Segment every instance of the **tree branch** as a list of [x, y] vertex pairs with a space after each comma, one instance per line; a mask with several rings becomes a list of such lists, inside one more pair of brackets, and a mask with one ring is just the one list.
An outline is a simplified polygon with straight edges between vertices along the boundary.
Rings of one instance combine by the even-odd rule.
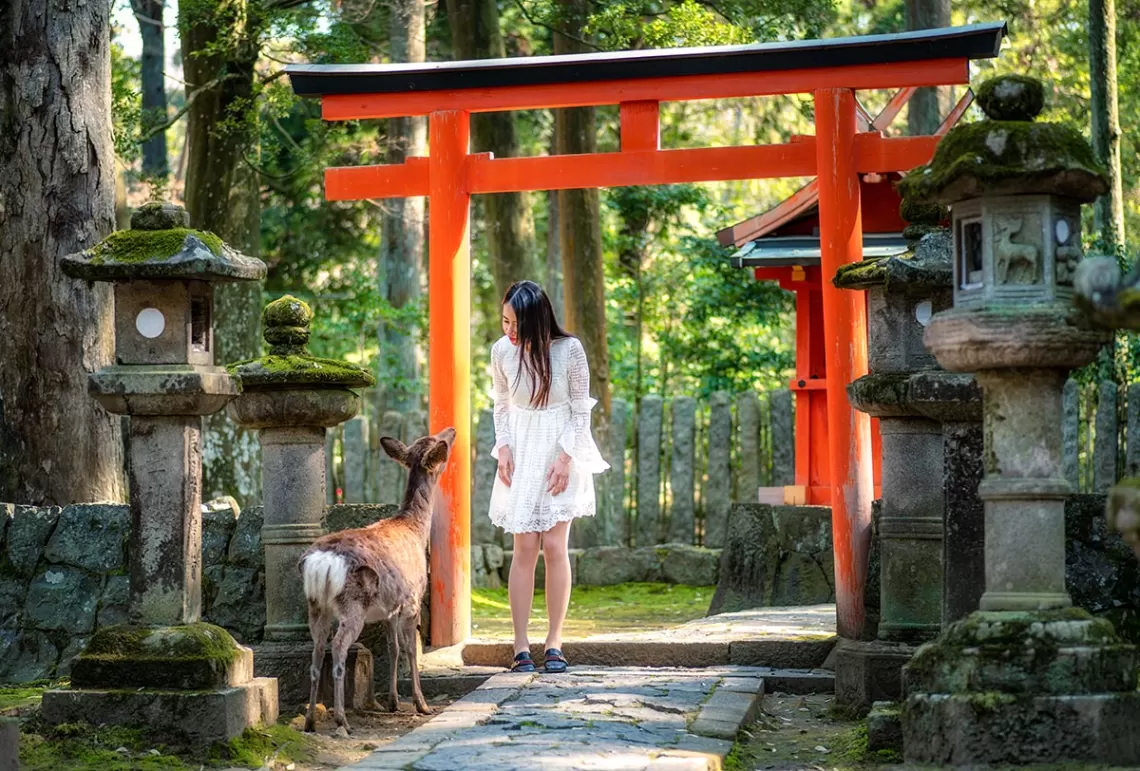
[[575, 35], [570, 34], [547, 23], [534, 18], [526, 8], [521, 0], [514, 0], [515, 4], [524, 18], [529, 22], [544, 29], [597, 51], [603, 50], [600, 46]]
[[227, 74], [214, 79], [188, 93], [185, 104], [181, 107], [167, 120], [162, 123], [152, 127], [138, 137], [138, 143], [140, 144], [171, 127], [181, 119], [189, 110], [194, 101], [201, 92], [213, 88], [226, 80], [238, 77], [233, 74]]

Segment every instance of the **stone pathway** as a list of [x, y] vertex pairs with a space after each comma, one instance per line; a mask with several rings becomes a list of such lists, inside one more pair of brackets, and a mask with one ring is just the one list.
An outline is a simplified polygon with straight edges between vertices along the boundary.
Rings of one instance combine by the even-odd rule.
[[754, 719], [769, 669], [725, 666], [694, 669], [603, 668], [576, 666], [562, 675], [504, 673], [495, 676], [425, 724], [376, 751], [356, 765], [342, 769], [412, 769], [416, 771], [528, 771], [532, 769], [605, 769], [609, 771], [703, 771], [720, 768], [740, 726]]

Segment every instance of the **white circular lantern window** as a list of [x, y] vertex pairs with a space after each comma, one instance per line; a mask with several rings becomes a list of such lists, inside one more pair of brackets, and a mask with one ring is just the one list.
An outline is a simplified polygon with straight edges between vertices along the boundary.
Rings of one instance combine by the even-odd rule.
[[916, 320], [924, 327], [928, 324], [932, 316], [932, 303], [928, 300], [924, 300], [917, 304], [914, 311]]
[[139, 312], [136, 318], [136, 328], [141, 335], [147, 338], [152, 339], [159, 337], [163, 332], [165, 328], [165, 319], [161, 311], [155, 308], [146, 308]]
[[1068, 241], [1071, 234], [1070, 226], [1067, 220], [1063, 219], [1058, 219], [1055, 224], [1055, 236], [1058, 244], [1063, 245]]

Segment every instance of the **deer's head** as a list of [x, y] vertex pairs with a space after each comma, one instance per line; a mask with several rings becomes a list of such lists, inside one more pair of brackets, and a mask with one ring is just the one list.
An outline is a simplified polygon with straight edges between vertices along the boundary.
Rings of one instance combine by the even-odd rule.
[[404, 444], [397, 439], [383, 436], [379, 441], [388, 455], [402, 465], [412, 471], [421, 470], [430, 478], [434, 480], [441, 474], [446, 465], [452, 445], [456, 437], [455, 428], [447, 428], [435, 435], [419, 438], [409, 446]]

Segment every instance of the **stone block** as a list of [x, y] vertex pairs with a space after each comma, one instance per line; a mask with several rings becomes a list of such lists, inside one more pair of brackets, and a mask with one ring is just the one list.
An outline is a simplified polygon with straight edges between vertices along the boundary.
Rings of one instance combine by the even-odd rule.
[[672, 440], [670, 477], [669, 540], [674, 543], [691, 544], [695, 542], [695, 482], [696, 400], [691, 397], [676, 397], [672, 403]]
[[772, 456], [772, 486], [790, 485], [795, 482], [794, 471], [794, 454], [795, 450], [794, 423], [795, 416], [791, 391], [781, 389], [771, 393], [769, 397]]
[[0, 627], [7, 626], [15, 627], [19, 626], [19, 616], [23, 609], [28, 587], [27, 581], [13, 574], [5, 573], [0, 575]]
[[1118, 448], [1117, 387], [1113, 381], [1100, 382], [1098, 389], [1098, 400], [1095, 418], [1095, 436], [1093, 452], [1093, 469], [1094, 473], [1093, 492], [1105, 494], [1118, 478], [1116, 473]]
[[20, 734], [18, 718], [0, 717], [0, 771], [19, 771], [19, 743]]
[[126, 564], [125, 555], [130, 528], [130, 514], [127, 506], [111, 504], [77, 504], [64, 507], [60, 513], [57, 524], [45, 548], [44, 556], [48, 562], [73, 566], [94, 572], [106, 572], [123, 569]]
[[915, 647], [903, 644], [878, 641], [855, 641], [842, 639], [838, 644], [836, 659], [835, 693], [838, 705], [865, 715], [875, 701], [898, 701], [903, 693], [903, 667], [913, 656]]
[[637, 546], [653, 546], [659, 542], [661, 511], [660, 495], [662, 434], [664, 405], [661, 396], [651, 394], [643, 397], [640, 404], [640, 413], [638, 419], [637, 486], [636, 541]]
[[1134, 767], [1140, 764], [1140, 733], [1134, 729], [1140, 722], [1140, 692], [1057, 696], [1029, 695], [1018, 697], [1002, 693], [912, 694], [905, 700], [903, 728], [904, 757], [908, 763], [928, 763], [943, 766], [1021, 765], [1031, 763], [1103, 763], [1111, 766]]
[[264, 555], [261, 539], [261, 530], [264, 523], [263, 506], [254, 506], [243, 509], [238, 517], [235, 529], [228, 548], [227, 565], [264, 570]]
[[66, 677], [70, 676], [74, 660], [84, 651], [91, 638], [87, 636], [73, 637], [69, 642], [67, 646], [60, 655], [56, 672], [56, 677]]
[[[377, 503], [398, 505], [402, 501], [406, 483], [406, 471], [400, 464], [388, 456], [381, 446], [373, 455], [377, 463], [374, 473], [376, 479]], [[379, 438], [385, 436], [395, 438], [400, 437], [403, 430], [404, 416], [396, 411], [388, 410], [381, 417], [375, 443], [379, 444]]]
[[731, 495], [732, 472], [731, 465], [732, 428], [730, 397], [725, 391], [717, 391], [710, 398], [710, 407], [708, 433], [707, 477], [702, 492], [705, 520], [704, 545], [718, 549], [723, 546], [727, 528]]
[[257, 678], [240, 686], [212, 691], [102, 690], [53, 690], [45, 692], [41, 708], [42, 717], [50, 725], [77, 722], [141, 727], [185, 740], [199, 746], [206, 746], [214, 742], [225, 742], [239, 735], [247, 728], [275, 723], [278, 715], [276, 681], [268, 678]]
[[762, 639], [742, 641], [734, 641], [730, 643], [728, 663], [734, 666], [749, 666], [808, 670], [822, 667], [836, 644], [836, 637], [814, 640], [800, 640]]
[[261, 640], [266, 620], [265, 589], [264, 572], [243, 567], [226, 567], [212, 604], [203, 618], [228, 630], [241, 642], [251, 644]]
[[1064, 384], [1062, 394], [1062, 459], [1063, 473], [1074, 491], [1080, 491], [1079, 476], [1079, 428], [1080, 424], [1079, 407], [1079, 386], [1076, 381], [1070, 378]]
[[872, 752], [885, 751], [894, 751], [899, 753], [903, 752], [903, 740], [902, 713], [899, 703], [882, 701], [874, 703], [867, 719], [868, 750]]
[[795, 606], [834, 602], [834, 587], [830, 508], [817, 506], [772, 506], [765, 504], [733, 504], [730, 517], [728, 539], [721, 557], [717, 587], [709, 611], [709, 615], [765, 606]]
[[663, 577], [667, 583], [695, 586], [715, 586], [721, 550], [704, 548], [680, 544], [670, 544], [665, 547], [665, 554], [661, 568]]
[[491, 453], [496, 441], [493, 410], [485, 409], [479, 412], [475, 438], [476, 455], [472, 470], [471, 537], [473, 544], [498, 542], [498, 535], [489, 517], [491, 495], [497, 473], [498, 463]]
[[0, 503], [0, 546], [4, 545], [4, 539], [7, 533], [9, 522], [14, 518], [16, 510], [16, 505], [9, 503]]
[[[310, 696], [311, 682], [312, 646], [293, 643], [265, 643], [255, 648], [253, 662], [256, 677], [276, 678], [279, 710], [284, 714], [306, 707]], [[372, 653], [361, 644], [354, 644], [349, 650], [346, 659], [345, 690], [344, 694], [346, 709], [374, 709], [373, 692], [374, 671]], [[317, 699], [331, 710], [333, 705], [334, 683], [332, 672], [332, 653], [330, 645], [326, 652]]]
[[326, 529], [329, 533], [350, 529], [366, 527], [377, 522], [394, 516], [398, 511], [398, 505], [392, 504], [339, 504], [326, 507], [325, 517]]
[[218, 566], [224, 563], [230, 541], [235, 531], [240, 510], [233, 498], [227, 497], [210, 501], [203, 505], [202, 530], [202, 563], [204, 567]]
[[357, 416], [345, 422], [343, 429], [344, 485], [344, 499], [346, 503], [364, 503], [368, 470], [369, 441], [367, 417]]
[[945, 500], [943, 539], [943, 627], [977, 610], [985, 585], [984, 533], [985, 507], [978, 495], [978, 487], [983, 475], [984, 434], [981, 422], [956, 422], [943, 424], [944, 464], [943, 489]]
[[0, 682], [15, 683], [29, 682], [49, 677], [55, 672], [60, 652], [45, 633], [34, 629], [24, 629], [0, 633]]
[[26, 577], [32, 577], [42, 556], [43, 550], [58, 520], [61, 511], [60, 507], [46, 507], [16, 506], [14, 515], [8, 527], [6, 544], [8, 560], [12, 568], [20, 575]]
[[76, 634], [88, 633], [94, 630], [101, 582], [96, 576], [77, 568], [62, 566], [49, 566], [34, 578], [29, 587], [24, 607], [24, 624], [38, 629], [60, 631]]
[[1130, 477], [1140, 475], [1140, 382], [1128, 385], [1126, 407], [1126, 435], [1127, 439], [1124, 477]]
[[653, 547], [628, 548], [622, 547], [599, 547], [592, 549], [584, 550], [578, 560], [577, 573], [577, 582], [581, 585], [599, 586], [635, 582], [658, 581], [661, 575], [657, 549]]
[[169, 627], [136, 627], [124, 625], [100, 629], [72, 665], [71, 684], [77, 688], [157, 688], [183, 690], [206, 690], [239, 686], [249, 681], [253, 675], [252, 651], [236, 643], [226, 630], [206, 623]]

